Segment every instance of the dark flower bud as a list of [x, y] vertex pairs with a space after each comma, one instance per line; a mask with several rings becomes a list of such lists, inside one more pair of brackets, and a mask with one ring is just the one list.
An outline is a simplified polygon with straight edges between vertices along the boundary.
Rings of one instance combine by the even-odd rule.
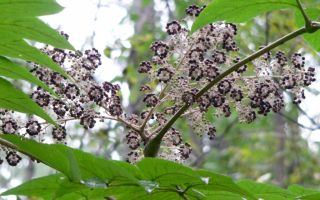
[[181, 30], [181, 26], [178, 21], [173, 21], [169, 23], [168, 22], [166, 28], [167, 32], [169, 35], [173, 35], [179, 33]]

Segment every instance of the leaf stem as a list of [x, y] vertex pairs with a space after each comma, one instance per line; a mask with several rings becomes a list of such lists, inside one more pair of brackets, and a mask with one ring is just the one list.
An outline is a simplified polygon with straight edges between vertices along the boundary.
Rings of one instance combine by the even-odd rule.
[[[195, 98], [197, 99], [203, 95], [224, 78], [244, 65], [252, 61], [273, 49], [294, 38], [308, 32], [307, 27], [303, 27], [279, 39], [265, 47], [252, 54], [234, 65], [225, 71], [205, 86], [197, 93]], [[155, 137], [148, 142], [145, 148], [144, 153], [145, 157], [156, 157], [158, 153], [162, 139], [166, 133], [180, 116], [190, 107], [186, 104], [181, 107], [177, 113], [167, 122]], [[316, 26], [317, 30], [320, 28]], [[312, 27], [313, 29], [316, 27]]]

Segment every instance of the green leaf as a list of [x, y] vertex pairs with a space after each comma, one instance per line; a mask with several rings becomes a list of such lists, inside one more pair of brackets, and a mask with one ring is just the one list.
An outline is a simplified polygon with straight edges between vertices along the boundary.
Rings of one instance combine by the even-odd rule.
[[[186, 195], [190, 197], [196, 195], [200, 195], [204, 191], [228, 191], [237, 194], [248, 199], [255, 199], [247, 192], [239, 187], [228, 177], [204, 171], [194, 170], [180, 164], [164, 160], [147, 158], [141, 161], [135, 166], [119, 161], [111, 161], [98, 158], [90, 154], [61, 145], [51, 145], [38, 143], [32, 140], [24, 139], [15, 135], [0, 135], [1, 138], [15, 145], [18, 151], [25, 153], [31, 156], [49, 166], [61, 172], [68, 177], [70, 181], [75, 181], [70, 185], [70, 189], [66, 190], [67, 186], [61, 186], [62, 192], [55, 192], [59, 196], [84, 190], [88, 188], [94, 188], [98, 189], [107, 185], [109, 189], [106, 191], [110, 196], [114, 195], [119, 196], [117, 190], [123, 190], [119, 199], [163, 199], [171, 197], [174, 199], [181, 199], [177, 191], [177, 187], [182, 189], [191, 188]], [[207, 183], [205, 178], [209, 178]]]
[[13, 135], [0, 135], [0, 137], [12, 143], [17, 146], [20, 151], [28, 154], [39, 160], [45, 164], [61, 172], [65, 175], [71, 180], [78, 182], [81, 180], [85, 182], [92, 182], [95, 177], [105, 183], [112, 184], [116, 183], [120, 180], [123, 182], [137, 182], [135, 177], [138, 173], [134, 166], [127, 163], [123, 163], [118, 161], [112, 161], [98, 158], [93, 155], [74, 149], [68, 147], [64, 145], [59, 144], [55, 144], [51, 145], [38, 143], [32, 140], [27, 139], [23, 139], [17, 136]]
[[[13, 194], [31, 196], [38, 196], [49, 199], [102, 199], [108, 196], [115, 197], [119, 200], [134, 199], [146, 200], [151, 199], [157, 200], [168, 199], [177, 200], [182, 199], [234, 200], [251, 199], [278, 200], [291, 200], [295, 199], [314, 200], [319, 198], [319, 193], [312, 193], [315, 191], [304, 190], [296, 186], [292, 186], [287, 190], [272, 185], [266, 184], [256, 183], [252, 181], [240, 181], [236, 183], [229, 177], [203, 170], [197, 170], [169, 161], [151, 158], [147, 158], [139, 162], [134, 166], [125, 162], [105, 160], [94, 156], [90, 154], [61, 145], [53, 145], [41, 144], [29, 139], [24, 139], [15, 135], [0, 135], [1, 138], [17, 146], [17, 150], [32, 156], [51, 167], [65, 174], [69, 178], [57, 177], [47, 177], [22, 184], [16, 188], [9, 190], [1, 195], [8, 195]], [[44, 184], [48, 185], [48, 189], [43, 189]]]
[[196, 200], [241, 200], [245, 199], [284, 200], [302, 199], [305, 200], [314, 200], [319, 198], [319, 193], [307, 192], [296, 186], [292, 186], [287, 190], [272, 185], [257, 183], [250, 181], [240, 181], [236, 183], [229, 177], [203, 170], [197, 170], [169, 161], [151, 158], [147, 158], [139, 162], [134, 166], [125, 162], [105, 160], [84, 152], [61, 145], [51, 145], [38, 143], [29, 139], [24, 139], [15, 135], [0, 135], [0, 138], [9, 142], [16, 146], [17, 150], [31, 156], [49, 166], [63, 173], [66, 177], [60, 175], [50, 176], [30, 181], [10, 190], [6, 191], [1, 195], [14, 195], [37, 196], [46, 199], [59, 199], [63, 200], [88, 199], [104, 199], [107, 197], [115, 197], [119, 200], [135, 199], [146, 200], [150, 199], [157, 200], [169, 199], [172, 200], [181, 200], [185, 199]]
[[[101, 191], [101, 189], [89, 188], [84, 185], [78, 183], [74, 183], [68, 180], [64, 175], [60, 174], [54, 174], [56, 175], [51, 175], [31, 180], [20, 185], [1, 194], [3, 196], [12, 195], [16, 195], [31, 196], [40, 197], [44, 199], [82, 199], [83, 196], [93, 196], [99, 194], [103, 197], [105, 192]], [[81, 193], [84, 195], [77, 195], [77, 193]]]
[[110, 47], [106, 47], [104, 50], [104, 54], [106, 57], [111, 58], [112, 48]]
[[70, 163], [70, 168], [71, 180], [72, 180], [76, 182], [80, 182], [81, 179], [80, 175], [80, 171], [79, 166], [77, 162], [76, 158], [72, 150], [68, 149], [67, 150], [67, 156]]
[[178, 185], [182, 187], [189, 187], [195, 190], [216, 191], [222, 191], [231, 192], [239, 195], [248, 199], [255, 199], [255, 197], [245, 190], [239, 187], [234, 183], [232, 179], [226, 176], [221, 175], [213, 173], [203, 170], [194, 170], [190, 168], [177, 163], [171, 162], [166, 160], [145, 158], [145, 159], [138, 163], [137, 165], [142, 172], [144, 176], [147, 180], [151, 180], [154, 184], [158, 184], [162, 187], [174, 187]]
[[240, 195], [228, 192], [214, 191], [205, 191], [203, 194], [208, 198], [205, 200], [243, 200], [243, 199]]
[[59, 66], [50, 58], [46, 55], [36, 48], [29, 45], [29, 44], [22, 40], [17, 40], [3, 43], [0, 38], [0, 55], [3, 55], [8, 57], [21, 59], [34, 62], [58, 72], [67, 77], [68, 76], [64, 70]]
[[11, 195], [20, 195], [29, 196], [46, 197], [50, 197], [54, 192], [60, 188], [60, 184], [65, 178], [65, 176], [61, 174], [54, 174], [56, 175], [52, 175], [34, 179], [20, 185], [1, 194], [2, 196]]
[[193, 188], [201, 189], [205, 189], [208, 191], [219, 191], [228, 192], [239, 195], [239, 196], [244, 197], [249, 200], [250, 199], [256, 199], [256, 197], [251, 193], [235, 184], [233, 180], [229, 177], [214, 173], [204, 170], [197, 170], [197, 173], [201, 176], [203, 180], [208, 180], [207, 184], [200, 185]]
[[0, 0], [0, 18], [13, 17], [32, 17], [48, 15], [53, 14], [59, 12], [63, 9], [59, 4], [57, 4], [55, 0], [18, 0], [20, 1], [14, 0]]
[[30, 97], [14, 87], [11, 83], [4, 79], [0, 77], [0, 107], [6, 109], [13, 110], [24, 113], [33, 114], [38, 116], [44, 119], [48, 122], [52, 124], [57, 125], [56, 124], [45, 111], [34, 102], [30, 99]]
[[138, 168], [142, 171], [144, 176], [147, 180], [151, 180], [158, 183], [168, 185], [179, 185], [194, 182], [201, 183], [201, 178], [198, 174], [194, 173], [192, 169], [184, 166], [180, 164], [172, 162], [166, 160], [146, 158], [138, 163], [137, 164]]
[[308, 189], [304, 187], [297, 185], [291, 185], [288, 187], [288, 191], [289, 191], [294, 194], [299, 196], [311, 194], [318, 193], [318, 191], [310, 189]]
[[[304, 38], [310, 46], [316, 50], [316, 51], [320, 52], [320, 39], [319, 41], [320, 35], [320, 31], [318, 30], [317, 32], [313, 33], [306, 33], [304, 34]], [[305, 11], [311, 20], [316, 20], [320, 21], [320, 9], [318, 8], [309, 8], [305, 10]], [[305, 25], [305, 22], [300, 11], [299, 10], [295, 12], [295, 18], [297, 26], [301, 27]]]
[[53, 195], [53, 199], [58, 199], [56, 198], [62, 197], [67, 194], [76, 193], [80, 191], [86, 190], [88, 189], [85, 185], [78, 183], [72, 182], [65, 178], [66, 179], [63, 179], [59, 185], [59, 189], [58, 187], [57, 190], [54, 191]]
[[61, 35], [55, 30], [51, 28], [46, 24], [40, 20], [36, 18], [13, 18], [11, 17], [6, 19], [1, 19], [0, 24], [0, 37], [2, 42], [5, 42], [23, 39], [27, 39], [51, 45], [57, 48], [75, 50], [72, 46], [66, 39], [66, 38]]
[[317, 194], [313, 194], [301, 196], [296, 199], [303, 200], [319, 200], [320, 198], [320, 193], [315, 193]]
[[261, 198], [265, 200], [279, 199], [279, 200], [283, 199], [294, 198], [294, 196], [291, 192], [273, 185], [260, 183], [257, 183], [253, 181], [246, 180], [242, 180], [237, 183], [240, 187], [252, 193], [254, 193], [257, 198]]
[[12, 62], [8, 59], [0, 56], [0, 75], [3, 76], [17, 80], [24, 80], [39, 86], [46, 90], [55, 96], [57, 96], [54, 91], [36, 77], [25, 68]]
[[195, 21], [192, 27], [192, 33], [210, 23], [218, 21], [223, 21], [237, 23], [245, 22], [257, 16], [269, 11], [287, 8], [296, 8], [297, 6], [295, 0], [249, 0], [251, 1], [245, 0], [213, 0], [202, 12], [198, 18]]

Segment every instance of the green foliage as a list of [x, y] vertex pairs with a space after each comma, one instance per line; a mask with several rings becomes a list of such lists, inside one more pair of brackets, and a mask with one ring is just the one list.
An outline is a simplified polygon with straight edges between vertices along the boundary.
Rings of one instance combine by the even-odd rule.
[[291, 7], [295, 8], [298, 6], [294, 0], [249, 0], [251, 1], [243, 0], [236, 0], [238, 1], [230, 0], [213, 0], [204, 10], [193, 24], [192, 31], [193, 32], [206, 25], [213, 22], [218, 21], [224, 21], [237, 23], [244, 22], [250, 20], [254, 17], [269, 11]]
[[41, 197], [44, 199], [103, 199], [109, 196], [116, 197], [118, 200], [127, 199], [213, 199], [217, 200], [221, 199], [257, 199], [262, 198], [266, 200], [287, 200], [300, 198], [306, 200], [312, 200], [320, 197], [320, 193], [297, 186], [292, 186], [287, 190], [271, 185], [256, 183], [252, 181], [240, 181], [236, 183], [229, 177], [203, 170], [197, 170], [169, 161], [158, 159], [145, 159], [134, 165], [125, 162], [106, 160], [78, 150], [61, 145], [51, 145], [38, 143], [32, 140], [24, 139], [14, 135], [0, 135], [1, 139], [11, 143], [16, 146], [18, 150], [40, 161], [62, 173], [35, 179], [25, 183], [17, 187], [4, 192], [1, 196], [10, 195], [17, 195]]
[[[62, 10], [62, 7], [53, 0], [41, 1], [43, 0], [24, 0], [18, 1], [0, 0], [1, 7], [0, 8], [0, 75], [8, 78], [25, 80], [37, 85], [50, 92], [54, 93], [51, 89], [35, 77], [24, 68], [10, 60], [7, 58], [11, 58], [34, 62], [67, 76], [63, 69], [55, 63], [46, 55], [25, 41], [27, 39], [35, 42], [39, 42], [51, 45], [58, 48], [69, 49], [73, 49], [72, 45], [62, 36], [56, 31], [51, 28], [40, 20], [37, 18], [40, 16], [57, 13]], [[0, 87], [2, 91], [1, 96], [0, 107], [3, 108], [10, 109], [31, 114], [35, 114], [41, 117], [51, 123], [54, 123], [52, 119], [36, 104], [31, 101], [29, 97], [13, 87], [8, 81], [1, 79], [0, 83]]]
[[62, 7], [58, 4], [57, 4], [55, 0], [45, 0], [47, 1], [39, 0], [21, 0], [17, 1], [7, 0], [1, 0], [0, 17], [1, 19], [9, 17], [11, 18], [26, 17], [34, 17], [47, 15], [54, 14], [61, 11]]

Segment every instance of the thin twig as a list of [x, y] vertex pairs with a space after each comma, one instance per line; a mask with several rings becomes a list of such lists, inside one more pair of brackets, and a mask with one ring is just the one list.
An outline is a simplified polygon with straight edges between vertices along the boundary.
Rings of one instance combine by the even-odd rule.
[[148, 114], [146, 118], [141, 126], [139, 130], [139, 132], [143, 132], [145, 131], [145, 127], [150, 119], [155, 110], [159, 107], [157, 106], [160, 106], [162, 102], [161, 100], [165, 98], [164, 96], [165, 92], [166, 88], [167, 90], [168, 85], [166, 85], [162, 90], [159, 95], [159, 103], [152, 108], [151, 109]]
[[289, 121], [290, 121], [295, 124], [302, 128], [312, 131], [319, 130], [320, 128], [320, 126], [314, 127], [308, 127], [302, 124], [288, 116], [282, 113], [278, 113], [278, 114]]
[[305, 112], [307, 111], [305, 111], [298, 105], [296, 105], [299, 111], [305, 116], [315, 125], [317, 125], [318, 124], [313, 117], [311, 117]]
[[143, 140], [144, 138], [144, 140], [147, 139], [145, 135], [142, 133], [140, 133], [140, 131], [139, 127], [136, 126], [128, 122], [124, 119], [122, 117], [118, 117], [117, 120], [118, 121], [124, 124], [135, 131], [139, 133]]

